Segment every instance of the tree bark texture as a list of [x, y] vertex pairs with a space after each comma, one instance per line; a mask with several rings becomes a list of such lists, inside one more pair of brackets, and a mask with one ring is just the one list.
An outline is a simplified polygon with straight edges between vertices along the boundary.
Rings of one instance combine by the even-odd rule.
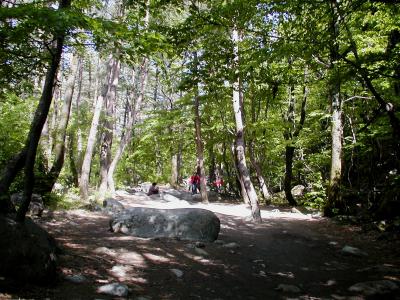
[[331, 106], [331, 157], [330, 180], [328, 190], [328, 198], [324, 208], [325, 215], [329, 216], [333, 215], [336, 211], [342, 211], [344, 208], [344, 204], [341, 195], [342, 168], [343, 150], [343, 121], [342, 102], [340, 92], [341, 84], [337, 62], [340, 57], [338, 41], [340, 19], [340, 15], [338, 9], [338, 4], [337, 0], [331, 0], [330, 3], [331, 7], [332, 21], [330, 30], [332, 39], [330, 47], [330, 66], [329, 70], [331, 77], [329, 88], [329, 95]]
[[89, 133], [88, 140], [85, 153], [82, 164], [80, 183], [79, 182], [80, 190], [80, 194], [81, 198], [86, 199], [88, 198], [89, 186], [89, 177], [93, 152], [96, 143], [96, 139], [101, 111], [106, 97], [108, 93], [108, 89], [111, 87], [112, 69], [114, 63], [114, 59], [112, 55], [110, 55], [107, 63], [106, 78], [104, 83], [102, 87], [101, 93], [99, 94], [95, 105], [94, 112]]
[[[34, 167], [37, 150], [40, 137], [44, 123], [45, 123], [52, 100], [54, 81], [56, 77], [62, 54], [65, 35], [65, 32], [54, 38], [56, 39], [52, 48], [52, 57], [50, 65], [47, 71], [45, 82], [42, 94], [32, 122], [26, 143], [26, 147], [27, 151], [24, 168], [25, 179], [24, 184], [23, 201], [17, 213], [16, 220], [20, 222], [23, 222], [30, 203], [34, 184]], [[61, 0], [59, 6], [60, 11], [66, 8], [70, 7], [71, 0]]]
[[[127, 146], [131, 141], [133, 133], [133, 127], [137, 120], [137, 117], [140, 111], [145, 94], [148, 78], [148, 57], [143, 57], [140, 68], [140, 74], [141, 78], [139, 83], [140, 85], [140, 89], [137, 98], [132, 97], [133, 101], [130, 105], [130, 114], [128, 114], [128, 119], [118, 148], [115, 155], [110, 164], [108, 170], [107, 177], [107, 181], [108, 189], [113, 196], [115, 193], [115, 187], [114, 176], [115, 170]], [[146, 10], [144, 20], [144, 27], [146, 31], [149, 25], [150, 15], [150, 1], [148, 0], [146, 2]], [[135, 86], [135, 72], [133, 72], [133, 80], [132, 85]]]
[[[295, 147], [288, 144], [285, 148], [285, 169], [284, 186], [284, 190], [286, 198], [289, 204], [293, 206], [297, 206], [297, 203], [294, 198], [291, 192], [292, 174], [293, 163], [293, 159]], [[287, 125], [285, 130], [284, 137], [287, 143], [292, 143], [295, 120], [294, 113], [295, 115], [295, 102], [293, 94], [294, 90], [293, 84], [291, 84], [289, 88], [288, 97], [288, 108], [285, 120]]]
[[65, 148], [66, 133], [70, 117], [71, 107], [72, 101], [78, 69], [78, 62], [75, 54], [71, 61], [72, 65], [71, 72], [66, 84], [66, 89], [64, 97], [64, 101], [61, 112], [60, 117], [56, 131], [56, 137], [54, 151], [54, 161], [44, 183], [45, 186], [40, 189], [46, 192], [51, 192], [52, 189], [58, 178], [62, 168], [64, 164], [65, 152]]
[[240, 177], [242, 181], [250, 201], [251, 210], [253, 221], [260, 223], [262, 220], [256, 192], [250, 178], [250, 175], [246, 163], [243, 118], [242, 119], [243, 111], [243, 106], [240, 97], [240, 79], [238, 67], [239, 67], [239, 37], [237, 29], [232, 29], [232, 40], [234, 44], [233, 52], [234, 58], [234, 63], [235, 79], [233, 83], [233, 95], [232, 97], [236, 128], [236, 132], [235, 147]]
[[111, 86], [108, 88], [108, 92], [106, 98], [106, 114], [103, 127], [104, 131], [101, 143], [100, 156], [100, 175], [101, 181], [99, 189], [99, 195], [100, 199], [104, 199], [108, 186], [108, 174], [111, 162], [111, 151], [113, 139], [113, 132], [115, 116], [116, 94], [119, 80], [120, 66], [120, 61], [116, 58], [114, 58], [112, 69], [112, 73], [110, 82]]
[[257, 177], [262, 195], [267, 204], [269, 204], [271, 199], [271, 194], [269, 193], [267, 185], [263, 175], [262, 170], [258, 162], [255, 157], [254, 150], [252, 141], [249, 144], [249, 154], [251, 163], [253, 167], [256, 172]]

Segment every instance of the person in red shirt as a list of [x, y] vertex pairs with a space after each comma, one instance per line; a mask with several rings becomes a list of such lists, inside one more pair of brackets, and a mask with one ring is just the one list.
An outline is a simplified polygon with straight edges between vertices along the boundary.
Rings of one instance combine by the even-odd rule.
[[197, 193], [197, 192], [199, 189], [200, 182], [200, 178], [198, 174], [196, 173], [195, 173], [191, 176], [190, 181], [190, 182], [192, 190], [192, 195]]
[[220, 193], [223, 185], [224, 183], [223, 179], [221, 179], [223, 178], [218, 176], [215, 181], [214, 184], [216, 188], [218, 193]]

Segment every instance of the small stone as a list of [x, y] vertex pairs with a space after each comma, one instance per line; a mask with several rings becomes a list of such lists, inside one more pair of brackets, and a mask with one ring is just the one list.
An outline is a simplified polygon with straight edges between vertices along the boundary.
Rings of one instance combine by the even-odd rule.
[[222, 240], [215, 240], [214, 243], [218, 245], [223, 245], [226, 243]]
[[194, 244], [190, 243], [186, 245], [187, 248], [192, 249], [196, 248], [196, 246]]
[[184, 274], [183, 271], [182, 271], [178, 269], [170, 269], [171, 272], [175, 275], [176, 275], [177, 278], [181, 278], [183, 275]]
[[199, 248], [204, 248], [205, 246], [205, 244], [203, 242], [197, 241], [195, 244], [196, 247]]
[[236, 249], [240, 247], [239, 244], [235, 243], [236, 242], [233, 242], [225, 244], [222, 246], [225, 248], [233, 249]]
[[86, 281], [87, 281], [86, 277], [80, 274], [77, 274], [73, 275], [68, 275], [64, 277], [66, 280], [74, 283], [82, 283]]
[[114, 296], [122, 297], [126, 297], [128, 294], [128, 287], [124, 284], [116, 283], [112, 283], [110, 284], [104, 285], [99, 287], [97, 290], [98, 293], [101, 293]]
[[259, 275], [265, 277], [266, 277], [266, 272], [264, 271], [259, 271]]
[[292, 207], [291, 212], [292, 213], [303, 214], [301, 211], [294, 207]]
[[282, 284], [280, 284], [276, 289], [276, 290], [289, 293], [299, 293], [301, 291], [300, 288], [294, 285]]
[[387, 280], [380, 280], [376, 281], [371, 281], [358, 283], [350, 287], [348, 290], [352, 292], [358, 292], [364, 294], [362, 295], [371, 296], [387, 294], [399, 289], [399, 287], [395, 282]]
[[200, 248], [195, 248], [195, 252], [200, 255], [203, 256], [208, 256], [208, 253], [204, 250]]
[[139, 297], [135, 297], [134, 300], [151, 300], [151, 297], [145, 296], [137, 296]]
[[338, 244], [339, 243], [335, 241], [331, 241], [330, 240], [329, 245], [333, 246], [337, 246]]
[[359, 249], [357, 248], [346, 245], [346, 246], [343, 247], [341, 251], [343, 254], [347, 254], [357, 256], [367, 256], [367, 254]]
[[270, 212], [275, 213], [280, 213], [280, 210], [278, 209], [274, 209]]
[[334, 280], [328, 280], [325, 285], [328, 286], [332, 286], [337, 284], [338, 283]]
[[130, 266], [118, 265], [116, 265], [112, 267], [111, 272], [114, 275], [118, 277], [126, 277], [128, 273], [132, 270], [132, 267]]

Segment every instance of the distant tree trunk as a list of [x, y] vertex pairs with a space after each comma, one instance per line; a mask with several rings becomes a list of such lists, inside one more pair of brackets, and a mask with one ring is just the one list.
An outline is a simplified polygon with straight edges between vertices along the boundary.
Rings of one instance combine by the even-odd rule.
[[74, 134], [70, 134], [69, 136], [68, 145], [68, 155], [69, 159], [70, 167], [72, 178], [72, 180], [74, 187], [79, 187], [79, 180], [78, 169], [76, 165], [76, 161], [74, 149], [75, 147], [75, 138]]
[[213, 148], [214, 148], [212, 144], [209, 148], [209, 183], [212, 184], [216, 181], [216, 166], [214, 150]]
[[[16, 221], [23, 222], [30, 203], [34, 184], [34, 167], [37, 149], [41, 133], [48, 114], [49, 109], [52, 101], [53, 89], [54, 82], [60, 62], [63, 48], [65, 33], [63, 33], [56, 37], [51, 50], [52, 57], [50, 65], [47, 71], [46, 78], [42, 94], [32, 122], [26, 143], [26, 147], [27, 151], [24, 169], [25, 178], [24, 185], [23, 201], [17, 213], [16, 217]], [[60, 0], [59, 7], [60, 11], [70, 6], [71, 0]]]
[[74, 90], [78, 69], [78, 61], [75, 55], [72, 59], [72, 70], [66, 84], [66, 89], [65, 93], [63, 106], [61, 111], [60, 118], [56, 131], [57, 132], [54, 150], [54, 163], [53, 163], [49, 173], [46, 175], [46, 179], [43, 184], [44, 186], [39, 188], [45, 193], [52, 190], [54, 185], [58, 178], [64, 163], [65, 151], [65, 145], [66, 133], [69, 121], [72, 101]]
[[332, 141], [331, 150], [331, 160], [330, 179], [328, 191], [328, 199], [324, 209], [325, 216], [331, 216], [336, 212], [334, 210], [343, 211], [344, 205], [341, 195], [342, 167], [343, 147], [343, 123], [342, 100], [340, 94], [340, 90], [341, 84], [339, 74], [340, 74], [337, 63], [339, 57], [339, 47], [337, 39], [338, 37], [340, 20], [337, 7], [338, 5], [337, 0], [331, 0], [332, 18], [331, 32], [333, 40], [331, 41], [330, 52], [330, 65], [331, 79], [329, 91], [332, 113], [331, 137]]
[[[110, 164], [107, 175], [108, 189], [113, 196], [115, 193], [115, 187], [114, 176], [115, 170], [127, 146], [131, 141], [133, 133], [133, 126], [137, 120], [137, 116], [140, 111], [145, 94], [148, 78], [148, 58], [144, 57], [141, 64], [140, 69], [140, 74], [141, 78], [139, 83], [140, 85], [140, 90], [137, 97], [133, 102], [130, 106], [130, 114], [126, 123], [125, 129], [121, 138], [120, 143], [115, 155]], [[146, 11], [144, 19], [144, 28], [147, 29], [149, 25], [150, 15], [150, 1], [148, 0], [146, 2]], [[135, 71], [133, 74], [133, 81], [135, 80]], [[133, 87], [136, 83], [133, 82]]]
[[[173, 187], [177, 187], [178, 181], [178, 155], [175, 151], [175, 153], [172, 153], [171, 160], [171, 168], [170, 185]], [[173, 151], [174, 151], [174, 149], [170, 149]]]
[[293, 197], [291, 191], [292, 187], [291, 185], [292, 179], [292, 175], [293, 159], [295, 147], [288, 143], [292, 143], [294, 138], [292, 133], [295, 123], [294, 112], [295, 114], [295, 106], [293, 93], [294, 91], [294, 86], [292, 83], [289, 88], [288, 99], [288, 109], [285, 120], [287, 124], [284, 135], [284, 137], [287, 143], [285, 147], [285, 169], [284, 186], [284, 190], [286, 198], [289, 204], [293, 206], [297, 206], [297, 203]]
[[[271, 196], [268, 190], [265, 179], [264, 178], [263, 173], [258, 160], [257, 159], [255, 152], [254, 142], [251, 138], [248, 143], [249, 155], [251, 164], [253, 167], [256, 173], [261, 193], [267, 205], [268, 203], [269, 205]], [[260, 98], [256, 106], [253, 102], [251, 108], [251, 120], [254, 125], [257, 121], [260, 114], [261, 108], [261, 103]], [[267, 120], [268, 105], [267, 103], [266, 111], [265, 120]]]
[[240, 100], [240, 89], [239, 62], [239, 37], [237, 29], [235, 27], [232, 31], [232, 40], [234, 44], [233, 54], [234, 56], [235, 79], [233, 83], [233, 94], [232, 98], [236, 127], [236, 138], [235, 143], [238, 166], [240, 177], [244, 185], [245, 189], [250, 201], [250, 203], [253, 221], [260, 223], [262, 220], [256, 192], [250, 178], [250, 175], [246, 164], [244, 134], [244, 127], [242, 115], [243, 115], [243, 107]]
[[[200, 105], [200, 98], [198, 88], [198, 81], [195, 88], [194, 103], [194, 111], [195, 139], [196, 145], [197, 167], [197, 172], [200, 177], [200, 192], [202, 199], [202, 203], [209, 203], [206, 184], [204, 164], [204, 149], [202, 137], [201, 132], [201, 128]], [[196, 76], [198, 72], [198, 59], [197, 52], [194, 52], [195, 70]]]
[[80, 194], [83, 199], [88, 199], [89, 181], [89, 177], [94, 147], [96, 142], [96, 138], [100, 116], [104, 101], [108, 93], [108, 90], [111, 86], [111, 82], [112, 74], [114, 63], [114, 59], [111, 54], [107, 62], [106, 79], [102, 87], [102, 91], [98, 96], [95, 107], [87, 144], [85, 154], [83, 160], [81, 172], [81, 176], [79, 185], [80, 187]]
[[104, 199], [108, 186], [108, 175], [111, 162], [111, 152], [113, 137], [114, 122], [115, 116], [116, 94], [119, 80], [120, 66], [120, 61], [115, 57], [112, 68], [112, 77], [110, 81], [111, 85], [108, 89], [106, 100], [106, 117], [104, 123], [104, 127], [103, 138], [101, 143], [100, 158], [100, 175], [101, 181], [98, 193], [100, 199]]
[[251, 163], [253, 167], [256, 172], [257, 177], [263, 197], [267, 204], [269, 204], [271, 196], [269, 192], [260, 166], [257, 161], [255, 157], [254, 150], [252, 141], [249, 144], [249, 154]]

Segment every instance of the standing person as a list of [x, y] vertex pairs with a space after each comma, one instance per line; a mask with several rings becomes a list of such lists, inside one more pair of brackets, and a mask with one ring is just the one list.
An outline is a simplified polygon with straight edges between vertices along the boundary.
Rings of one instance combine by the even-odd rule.
[[221, 191], [221, 189], [224, 183], [223, 179], [221, 179], [223, 178], [219, 176], [216, 178], [215, 185], [218, 193], [222, 192]]
[[159, 192], [159, 188], [157, 187], [157, 183], [155, 182], [153, 182], [147, 194], [149, 196], [154, 194], [158, 194]]
[[193, 173], [193, 174], [190, 179], [192, 190], [192, 195], [197, 193], [197, 190], [199, 190], [200, 180], [200, 178], [198, 174], [197, 173]]

